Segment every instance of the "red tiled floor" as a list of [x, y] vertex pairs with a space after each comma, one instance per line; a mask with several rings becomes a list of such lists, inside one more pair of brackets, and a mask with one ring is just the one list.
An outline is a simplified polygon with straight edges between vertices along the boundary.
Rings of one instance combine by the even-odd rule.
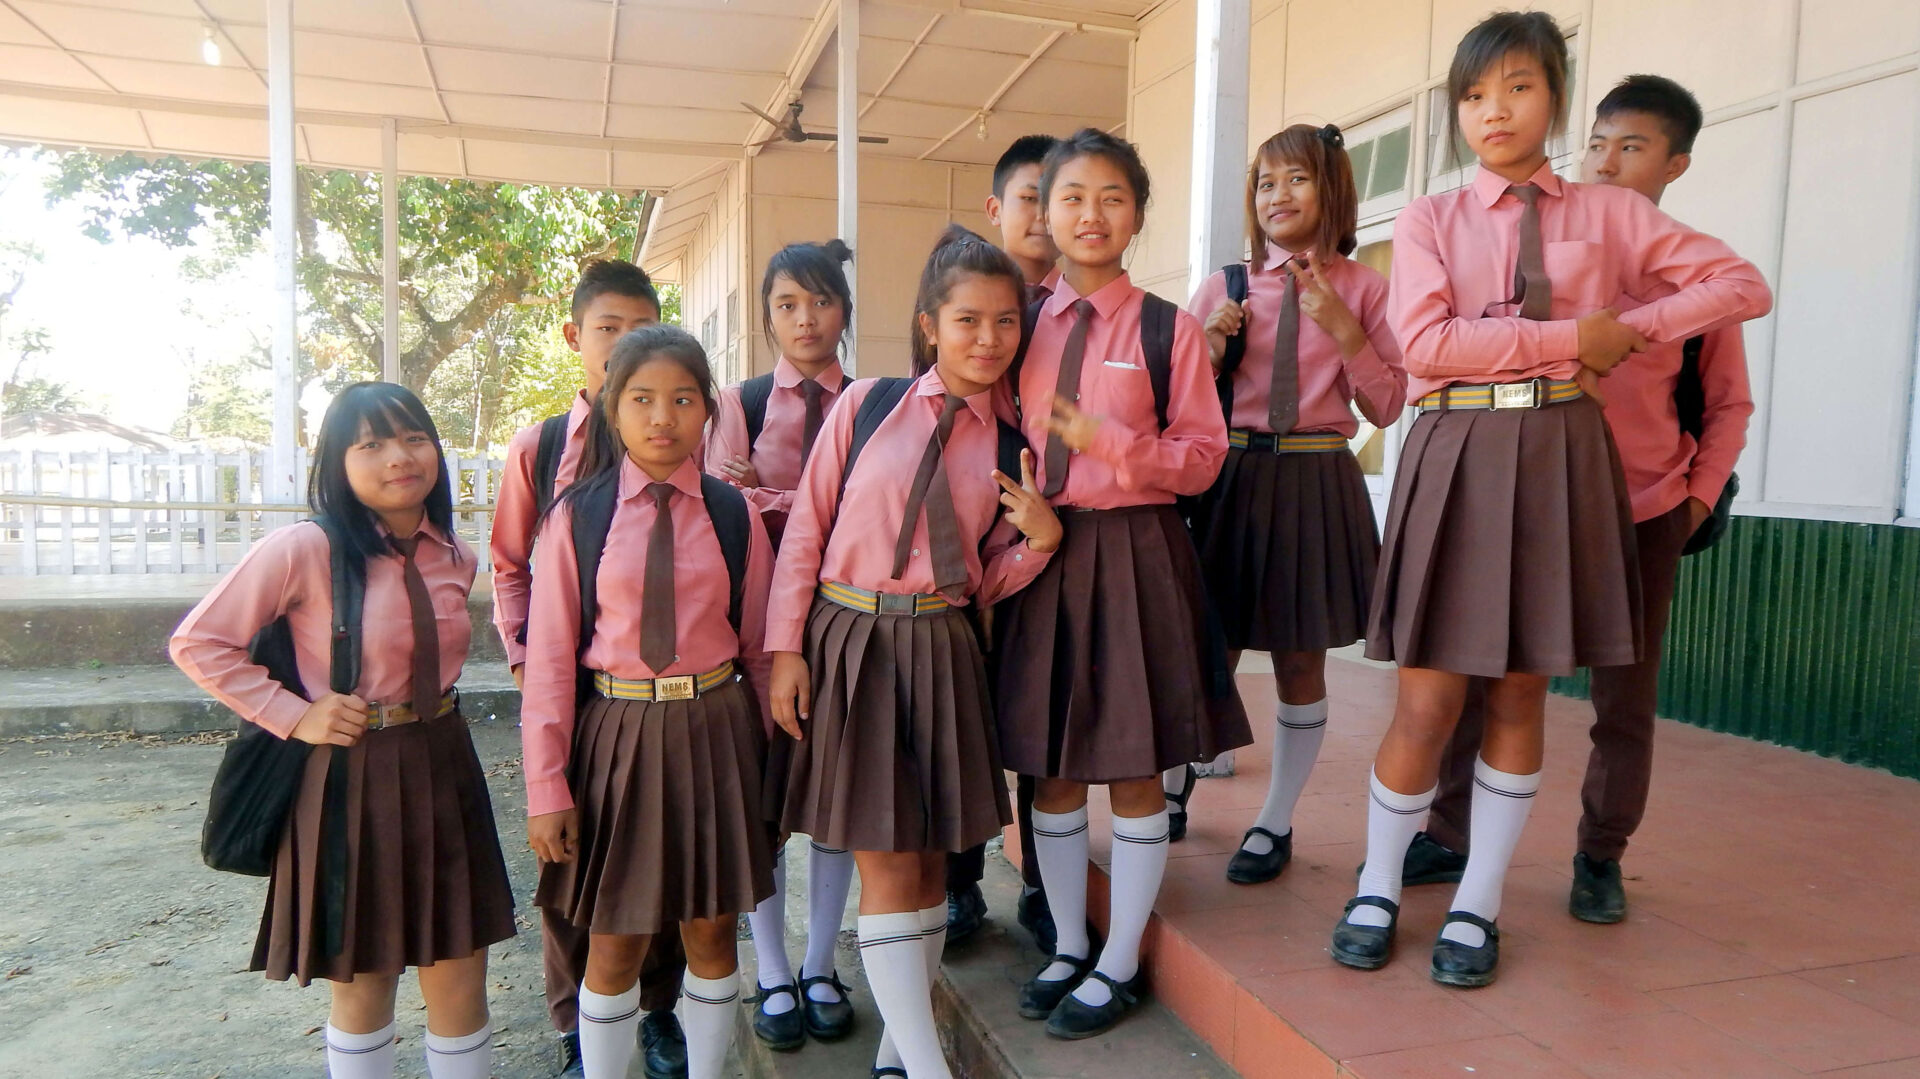
[[[1591, 712], [1584, 702], [1550, 699], [1544, 783], [1502, 896], [1502, 978], [1488, 989], [1464, 992], [1431, 984], [1426, 956], [1454, 892], [1448, 884], [1407, 890], [1397, 955], [1388, 969], [1364, 974], [1336, 966], [1324, 951], [1364, 853], [1366, 781], [1373, 749], [1391, 717], [1392, 671], [1337, 659], [1328, 666], [1332, 721], [1320, 762], [1295, 813], [1295, 858], [1279, 881], [1247, 888], [1224, 881], [1225, 863], [1266, 791], [1274, 691], [1265, 673], [1240, 678], [1259, 744], [1238, 754], [1238, 775], [1202, 780], [1193, 798], [1190, 839], [1174, 848], [1147, 947], [1158, 995], [1242, 1074], [1251, 1077], [1391, 1079], [1418, 1076], [1758, 1079], [1813, 1073], [1862, 1079], [1920, 1079], [1920, 881], [1920, 863], [1904, 853], [1920, 847], [1920, 783], [1665, 721], [1659, 724], [1660, 758], [1646, 820], [1624, 863], [1631, 909], [1622, 925], [1577, 923], [1565, 911]], [[1094, 795], [1093, 860], [1104, 864], [1110, 844], [1103, 795]], [[1097, 872], [1090, 891], [1096, 923], [1104, 923], [1105, 881]]]

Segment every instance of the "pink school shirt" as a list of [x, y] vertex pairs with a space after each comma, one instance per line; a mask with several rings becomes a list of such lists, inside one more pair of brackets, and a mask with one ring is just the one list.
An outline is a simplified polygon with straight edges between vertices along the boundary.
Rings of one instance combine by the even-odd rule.
[[[538, 516], [535, 494], [535, 473], [541, 424], [536, 423], [518, 430], [509, 443], [489, 544], [492, 562], [493, 622], [502, 639], [510, 668], [524, 663], [526, 649], [518, 639], [527, 621], [532, 579], [531, 558]], [[566, 431], [552, 492], [556, 498], [576, 476], [585, 443], [585, 432], [592, 405], [583, 391], [576, 395], [568, 414]]]
[[[856, 382], [824, 426], [798, 492], [781, 549], [768, 608], [768, 650], [804, 652], [805, 625], [817, 586], [826, 580], [891, 594], [932, 594], [935, 587], [927, 522], [923, 511], [915, 527], [912, 552], [900, 580], [890, 577], [910, 487], [942, 410], [946, 390], [936, 368], [919, 377], [899, 406], [875, 429], [857, 461], [842, 499], [840, 488], [859, 404], [873, 390], [874, 381]], [[1031, 551], [1009, 524], [998, 529], [983, 555], [979, 544], [998, 521], [1000, 486], [991, 476], [997, 465], [998, 430], [990, 389], [966, 399], [966, 406], [958, 413], [942, 459], [953, 497], [968, 578], [965, 595], [947, 597], [961, 606], [970, 600], [987, 606], [1029, 584], [1045, 566], [1050, 555]]]
[[1683, 341], [1660, 344], [1618, 366], [1601, 384], [1607, 418], [1619, 451], [1636, 522], [1660, 517], [1693, 496], [1711, 508], [1716, 502], [1744, 446], [1748, 421], [1754, 410], [1740, 326], [1729, 326], [1705, 334], [1698, 363], [1705, 403], [1700, 440], [1680, 430], [1674, 396], [1683, 357]]
[[[1295, 432], [1336, 432], [1351, 440], [1359, 430], [1349, 402], [1357, 402], [1366, 418], [1378, 428], [1396, 421], [1405, 402], [1407, 380], [1398, 343], [1387, 323], [1387, 280], [1377, 272], [1346, 257], [1332, 256], [1321, 267], [1329, 283], [1362, 325], [1368, 342], [1349, 360], [1343, 360], [1337, 342], [1304, 312], [1300, 315], [1298, 336], [1299, 410]], [[1250, 268], [1245, 328], [1246, 353], [1232, 377], [1233, 393], [1230, 427], [1272, 433], [1269, 410], [1276, 322], [1291, 271], [1279, 267], [1296, 254], [1268, 241], [1264, 269]], [[1227, 298], [1224, 271], [1214, 273], [1203, 283], [1187, 309], [1202, 323]]]
[[[206, 691], [242, 717], [283, 737], [289, 736], [312, 699], [330, 693], [332, 582], [329, 539], [317, 524], [304, 522], [270, 532], [186, 617], [170, 639], [170, 655], [178, 667]], [[353, 694], [372, 704], [412, 704], [413, 627], [401, 556], [394, 554], [368, 558], [361, 625], [361, 674]], [[456, 684], [470, 646], [471, 625], [467, 604], [476, 571], [475, 557], [464, 543], [422, 523], [415, 560], [431, 597], [437, 630], [443, 691]], [[254, 634], [284, 614], [289, 619], [299, 677], [309, 696], [304, 698], [282, 686], [246, 656]]]
[[[722, 389], [715, 420], [708, 435], [707, 470], [718, 478], [728, 478], [719, 465], [734, 457], [749, 457], [761, 486], [741, 489], [751, 503], [763, 514], [790, 514], [794, 489], [800, 486], [805, 423], [805, 402], [800, 371], [783, 355], [773, 371], [774, 387], [768, 399], [762, 431], [749, 456], [747, 427], [738, 384]], [[839, 398], [847, 380], [842, 367], [836, 362], [821, 372], [816, 380], [822, 387], [822, 433], [826, 426], [825, 419]], [[783, 522], [776, 519], [768, 529], [775, 533]]]
[[[1185, 311], [1176, 312], [1166, 429], [1159, 428], [1149, 373], [1139, 337], [1143, 293], [1124, 273], [1087, 297], [1096, 310], [1089, 327], [1081, 375], [1078, 408], [1105, 420], [1088, 452], [1071, 454], [1067, 481], [1052, 504], [1092, 510], [1173, 502], [1176, 496], [1203, 492], [1216, 478], [1227, 449], [1227, 437], [1201, 324]], [[1071, 308], [1081, 298], [1063, 276], [1041, 310], [1020, 375], [1023, 429], [1035, 451], [1037, 481], [1044, 490], [1047, 424], [1066, 340], [1077, 317]]]
[[[678, 491], [669, 501], [674, 533], [676, 661], [656, 671], [640, 659], [640, 631], [647, 549], [657, 506], [646, 489], [653, 481], [628, 458], [622, 458], [615, 509], [596, 578], [598, 611], [593, 640], [577, 664], [627, 680], [704, 673], [736, 658], [744, 666], [764, 708], [771, 667], [763, 642], [773, 554], [756, 510], [750, 513], [750, 540], [739, 633], [728, 622], [730, 576], [702, 496], [699, 470], [690, 458], [668, 480]], [[521, 720], [529, 815], [557, 812], [574, 806], [565, 776], [577, 710], [576, 681], [580, 610], [578, 564], [572, 547], [570, 506], [561, 502], [543, 529], [534, 552], [541, 571], [534, 576]]]
[[1759, 271], [1720, 241], [1670, 219], [1643, 196], [1626, 188], [1565, 182], [1544, 165], [1530, 180], [1543, 191], [1537, 199], [1545, 267], [1552, 284], [1551, 318], [1539, 321], [1519, 318], [1511, 300], [1522, 203], [1506, 191], [1509, 182], [1482, 167], [1466, 188], [1414, 200], [1396, 221], [1389, 311], [1410, 377], [1408, 396], [1414, 400], [1446, 385], [1520, 381], [1536, 377], [1571, 379], [1580, 367], [1576, 319], [1605, 307], [1617, 306], [1623, 321], [1655, 343], [1680, 341], [1695, 334], [1766, 314], [1772, 295]]

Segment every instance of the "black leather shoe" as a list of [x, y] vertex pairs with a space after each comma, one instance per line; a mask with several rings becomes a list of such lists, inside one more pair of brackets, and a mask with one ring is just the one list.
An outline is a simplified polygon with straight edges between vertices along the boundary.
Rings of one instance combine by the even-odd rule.
[[[805, 978], [800, 982], [801, 1010], [804, 1014], [807, 1033], [817, 1040], [829, 1042], [845, 1038], [852, 1030], [854, 1023], [854, 1010], [848, 998], [848, 987], [838, 979], [836, 972], [828, 975]], [[825, 1002], [814, 1000], [808, 992], [816, 984], [831, 985], [839, 994], [839, 1000]]]
[[900, 1079], [908, 1079], [907, 1072], [902, 1068], [891, 1066], [875, 1066], [871, 1073], [872, 1079], [891, 1079], [896, 1076]]
[[[1277, 835], [1266, 829], [1256, 826], [1247, 830], [1243, 838], [1243, 845], [1231, 858], [1226, 870], [1226, 877], [1231, 882], [1241, 884], [1254, 884], [1267, 882], [1277, 878], [1291, 859], [1291, 831], [1285, 835]], [[1244, 848], [1245, 841], [1256, 834], [1266, 837], [1272, 846], [1267, 854], [1255, 854]]]
[[[770, 1048], [781, 1052], [798, 1050], [805, 1042], [806, 1026], [802, 1008], [798, 1005], [799, 993], [795, 985], [789, 982], [779, 985], [761, 988], [757, 994], [748, 998], [748, 1002], [756, 1005], [752, 1025], [755, 1036]], [[780, 1014], [769, 1014], [765, 1009], [765, 1002], [771, 997], [783, 994], [795, 1000], [796, 1006]]]
[[670, 1009], [646, 1013], [639, 1026], [639, 1037], [646, 1079], [687, 1079], [687, 1049], [684, 1034], [676, 1015]]
[[1188, 829], [1188, 819], [1187, 804], [1194, 790], [1197, 779], [1197, 772], [1193, 764], [1186, 764], [1183, 789], [1177, 794], [1166, 794], [1165, 799], [1176, 807], [1169, 810], [1169, 842], [1179, 842], [1186, 837]]
[[[1337, 962], [1356, 969], [1372, 970], [1382, 968], [1391, 957], [1399, 910], [1398, 904], [1379, 896], [1360, 896], [1349, 901], [1333, 932], [1330, 953]], [[1390, 923], [1383, 927], [1353, 924], [1346, 916], [1359, 906], [1372, 906], [1388, 911]]]
[[987, 910], [983, 893], [978, 884], [971, 884], [963, 891], [947, 893], [946, 945], [951, 946], [969, 939], [983, 927]]
[[1479, 927], [1486, 933], [1486, 940], [1481, 947], [1471, 947], [1443, 937], [1437, 939], [1432, 955], [1431, 976], [1435, 981], [1446, 985], [1471, 988], [1489, 985], [1495, 980], [1499, 954], [1499, 933], [1494, 923], [1466, 911], [1449, 911], [1441, 930], [1451, 923], [1461, 922]]
[[1017, 922], [1033, 936], [1037, 949], [1044, 954], [1052, 955], [1057, 945], [1057, 933], [1051, 910], [1044, 891], [1037, 889], [1023, 892], [1016, 904]]
[[1109, 1001], [1099, 1006], [1087, 1005], [1070, 993], [1062, 999], [1049, 1016], [1045, 1028], [1048, 1035], [1068, 1040], [1077, 1040], [1098, 1036], [1113, 1028], [1144, 994], [1146, 987], [1144, 970], [1126, 983], [1117, 982], [1095, 969], [1087, 977], [1106, 983], [1111, 993]]
[[556, 1039], [557, 1077], [584, 1076], [583, 1064], [581, 1058], [578, 1032], [565, 1032]]
[[1569, 900], [1569, 910], [1573, 917], [1585, 922], [1600, 924], [1618, 923], [1625, 918], [1627, 905], [1620, 866], [1617, 860], [1596, 860], [1579, 851], [1573, 858], [1573, 879]]
[[[1468, 855], [1450, 850], [1424, 831], [1415, 835], [1404, 857], [1402, 875], [1402, 886], [1407, 887], [1439, 883], [1458, 883], [1462, 879]], [[1356, 879], [1364, 870], [1364, 861], [1356, 870]]]
[[[1093, 968], [1093, 959], [1061, 955], [1056, 955], [1021, 987], [1019, 994], [1019, 1013], [1027, 1019], [1048, 1019], [1063, 998], [1072, 992]], [[1065, 979], [1043, 980], [1038, 976], [1056, 961], [1064, 962], [1073, 968], [1073, 973]]]

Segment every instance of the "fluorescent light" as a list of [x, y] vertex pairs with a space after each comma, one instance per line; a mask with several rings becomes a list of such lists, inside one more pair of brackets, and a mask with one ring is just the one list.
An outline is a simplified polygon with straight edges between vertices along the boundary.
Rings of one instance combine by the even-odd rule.
[[220, 47], [214, 36], [214, 28], [208, 25], [204, 30], [203, 40], [200, 49], [201, 57], [205, 63], [211, 66], [220, 66], [222, 62], [222, 55]]

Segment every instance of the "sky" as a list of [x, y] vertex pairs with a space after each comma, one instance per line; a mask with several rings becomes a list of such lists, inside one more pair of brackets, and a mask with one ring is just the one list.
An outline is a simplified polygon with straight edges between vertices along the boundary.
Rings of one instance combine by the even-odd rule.
[[[119, 237], [104, 246], [80, 233], [83, 214], [73, 203], [47, 207], [43, 185], [52, 168], [21, 151], [0, 150], [0, 240], [35, 242], [44, 252], [44, 261], [34, 268], [5, 320], [8, 339], [31, 325], [46, 330], [52, 350], [29, 365], [31, 374], [67, 383], [80, 392], [88, 407], [124, 424], [166, 432], [186, 407], [191, 357], [225, 359], [245, 354], [256, 333], [263, 341], [270, 331], [271, 273], [267, 258], [217, 284], [187, 281], [180, 268], [191, 249], [170, 249], [150, 239]], [[10, 343], [0, 358], [9, 371], [17, 357]], [[269, 393], [269, 378], [260, 374], [261, 394]]]

